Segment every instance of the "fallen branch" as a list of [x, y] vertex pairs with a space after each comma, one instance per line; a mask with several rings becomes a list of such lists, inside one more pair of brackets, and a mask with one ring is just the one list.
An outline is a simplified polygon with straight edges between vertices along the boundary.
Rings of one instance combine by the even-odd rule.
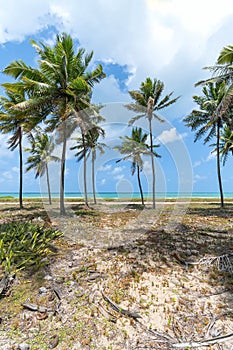
[[55, 311], [51, 308], [48, 308], [43, 306], [35, 305], [37, 304], [27, 303], [22, 303], [21, 305], [26, 309], [30, 310], [31, 311], [38, 311], [40, 313], [51, 312]]
[[221, 343], [225, 341], [231, 339], [229, 338], [233, 338], [233, 333], [230, 333], [223, 336], [207, 339], [203, 341], [199, 342], [188, 342], [172, 344], [172, 347], [175, 348], [195, 348], [203, 346], [208, 346], [212, 344]]
[[123, 315], [125, 315], [132, 318], [136, 320], [142, 317], [136, 312], [132, 312], [122, 308], [115, 303], [108, 297], [102, 292], [102, 295], [105, 301], [107, 301], [113, 309], [114, 310], [119, 313]]
[[227, 311], [222, 313], [213, 318], [209, 324], [207, 330], [206, 335], [207, 337], [210, 333], [210, 331], [213, 327], [216, 321], [220, 319], [221, 317], [226, 316], [233, 313], [233, 310], [229, 310]]
[[98, 307], [99, 312], [107, 319], [111, 322], [116, 323], [117, 320], [116, 317], [115, 317], [101, 305], [101, 303], [99, 302], [97, 307]]

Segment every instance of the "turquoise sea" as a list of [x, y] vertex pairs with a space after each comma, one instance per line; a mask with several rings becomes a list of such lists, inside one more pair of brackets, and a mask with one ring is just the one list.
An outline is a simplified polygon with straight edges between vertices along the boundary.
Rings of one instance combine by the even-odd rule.
[[[192, 198], [190, 197], [197, 198], [219, 198], [219, 192], [198, 192], [188, 193], [168, 192], [164, 193], [158, 192], [156, 194], [156, 198]], [[140, 198], [140, 193], [134, 192], [136, 193], [121, 192], [123, 193], [111, 192], [96, 193], [97, 198], [112, 199], [136, 198]], [[33, 198], [48, 197], [47, 193], [33, 192], [27, 192], [23, 193], [23, 198]], [[66, 198], [84, 198], [83, 194], [79, 192], [66, 192], [65, 195]], [[18, 198], [18, 192], [0, 192], [0, 198], [2, 197], [9, 196], [14, 198]], [[225, 192], [224, 194], [225, 198], [233, 198], [233, 192]], [[151, 193], [144, 193], [144, 198], [152, 198]], [[52, 193], [52, 198], [59, 198], [59, 193]], [[92, 193], [87, 194], [91, 199]]]

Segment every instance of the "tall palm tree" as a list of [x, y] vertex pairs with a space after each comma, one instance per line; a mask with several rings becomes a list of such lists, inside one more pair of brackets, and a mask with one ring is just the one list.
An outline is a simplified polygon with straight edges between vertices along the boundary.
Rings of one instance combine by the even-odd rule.
[[[131, 137], [127, 136], [119, 138], [123, 141], [121, 146], [115, 146], [114, 149], [118, 151], [123, 155], [126, 155], [121, 159], [116, 161], [119, 162], [125, 160], [132, 159], [131, 172], [133, 176], [137, 169], [137, 177], [140, 193], [142, 205], [144, 206], [144, 198], [143, 193], [140, 176], [140, 173], [143, 169], [143, 164], [142, 155], [151, 155], [151, 148], [146, 142], [148, 134], [142, 132], [142, 128], [133, 128], [132, 130]], [[154, 147], [158, 147], [158, 145], [152, 145], [152, 156], [160, 157], [160, 155], [153, 150]]]
[[225, 164], [229, 154], [233, 155], [233, 130], [227, 125], [225, 125], [222, 132], [220, 136], [220, 152], [223, 163], [224, 166]]
[[155, 119], [161, 122], [165, 121], [158, 115], [159, 111], [163, 109], [176, 102], [179, 97], [173, 98], [175, 99], [170, 99], [173, 93], [172, 92], [164, 96], [162, 96], [164, 88], [164, 83], [157, 79], [152, 80], [151, 78], [147, 78], [146, 81], [141, 83], [139, 90], [128, 91], [130, 95], [135, 102], [125, 105], [128, 109], [140, 114], [134, 117], [129, 121], [129, 125], [131, 125], [137, 120], [142, 117], [147, 117], [149, 124], [149, 130], [150, 144], [151, 158], [152, 174], [153, 178], [152, 183], [153, 207], [155, 209], [155, 169], [153, 151], [153, 141], [152, 120]]
[[186, 117], [184, 119], [185, 124], [190, 127], [194, 131], [196, 131], [196, 135], [194, 141], [195, 142], [202, 137], [204, 137], [204, 144], [208, 143], [214, 136], [216, 139], [216, 148], [217, 170], [218, 179], [221, 202], [221, 207], [225, 206], [224, 205], [224, 196], [223, 192], [221, 175], [220, 156], [220, 130], [222, 127], [224, 122], [225, 114], [219, 112], [219, 109], [226, 94], [226, 83], [223, 81], [214, 83], [210, 82], [205, 85], [202, 90], [203, 94], [202, 96], [193, 96], [194, 103], [197, 103], [200, 109], [194, 110]]
[[23, 209], [23, 150], [22, 145], [23, 133], [27, 131], [29, 126], [28, 122], [28, 118], [27, 114], [23, 111], [14, 110], [13, 107], [19, 103], [25, 102], [25, 95], [22, 89], [20, 89], [14, 93], [9, 90], [5, 89], [6, 96], [0, 96], [0, 131], [5, 134], [9, 133], [13, 135], [8, 140], [9, 147], [13, 152], [18, 146], [19, 152], [19, 203], [20, 209]]
[[196, 86], [203, 85], [205, 86], [209, 83], [216, 83], [223, 82], [226, 84], [224, 97], [222, 98], [221, 102], [218, 107], [218, 112], [221, 118], [224, 114], [225, 123], [231, 127], [233, 126], [232, 110], [233, 102], [233, 46], [230, 45], [223, 47], [218, 57], [217, 62], [214, 66], [204, 67], [204, 69], [208, 69], [212, 73], [212, 77], [198, 82], [195, 84]]
[[91, 153], [92, 173], [92, 188], [94, 204], [97, 204], [96, 196], [95, 183], [95, 163], [97, 155], [97, 150], [100, 154], [104, 154], [105, 152], [104, 148], [108, 147], [107, 146], [105, 143], [101, 142], [98, 141], [98, 140], [100, 136], [104, 137], [105, 136], [105, 132], [102, 128], [96, 127], [95, 127], [91, 129], [88, 136], [89, 140], [87, 140], [90, 148], [91, 149]]
[[30, 171], [31, 169], [35, 169], [35, 178], [41, 177], [46, 174], [46, 178], [49, 200], [49, 204], [52, 205], [51, 194], [48, 164], [52, 161], [58, 162], [60, 159], [52, 154], [54, 150], [55, 146], [54, 141], [52, 136], [49, 136], [45, 133], [38, 127], [35, 135], [30, 134], [29, 141], [32, 146], [24, 149], [32, 154], [28, 157], [26, 164], [28, 165], [25, 171]]
[[73, 138], [78, 142], [69, 149], [73, 150], [77, 150], [76, 156], [78, 161], [84, 159], [84, 186], [85, 204], [88, 208], [87, 184], [86, 177], [86, 165], [87, 159], [91, 154], [92, 172], [92, 188], [94, 203], [95, 204], [97, 203], [96, 199], [95, 182], [95, 162], [96, 158], [97, 150], [102, 154], [104, 154], [104, 148], [107, 147], [104, 143], [98, 142], [100, 136], [104, 137], [105, 133], [103, 129], [98, 126], [94, 126], [92, 129], [88, 130], [86, 134], [84, 134], [79, 138]]
[[84, 49], [80, 47], [75, 54], [75, 45], [73, 40], [70, 35], [64, 33], [60, 35], [57, 35], [55, 44], [51, 47], [42, 43], [37, 44], [34, 40], [32, 43], [38, 54], [40, 59], [38, 61], [39, 68], [35, 69], [26, 65], [22, 60], [13, 62], [4, 69], [4, 73], [14, 77], [20, 81], [15, 84], [9, 83], [11, 89], [21, 84], [30, 95], [26, 103], [17, 105], [17, 109], [30, 109], [38, 111], [43, 119], [47, 117], [48, 126], [47, 130], [52, 131], [59, 127], [61, 128], [62, 140], [61, 172], [60, 177], [60, 214], [65, 216], [64, 193], [64, 187], [65, 165], [68, 130], [67, 122], [69, 118], [76, 117], [82, 121], [82, 110], [90, 106], [91, 92], [95, 84], [101, 81], [105, 76], [100, 63], [93, 71], [88, 71], [89, 66], [93, 56], [93, 52], [86, 53]]

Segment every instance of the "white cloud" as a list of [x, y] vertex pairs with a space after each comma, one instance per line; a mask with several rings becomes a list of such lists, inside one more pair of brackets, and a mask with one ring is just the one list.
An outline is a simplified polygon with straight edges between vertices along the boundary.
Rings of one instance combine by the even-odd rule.
[[12, 171], [18, 173], [19, 173], [19, 167], [14, 166], [13, 168], [12, 166]]
[[[12, 40], [22, 40], [26, 36], [34, 34], [49, 26], [54, 25], [61, 31], [67, 31], [80, 40], [81, 45], [90, 50], [94, 50], [97, 59], [129, 66], [131, 71], [135, 72], [135, 79], [131, 79], [131, 83], [139, 82], [147, 75], [157, 75], [163, 66], [171, 64], [180, 51], [183, 55], [183, 62], [188, 62], [202, 56], [207, 47], [207, 41], [224, 25], [224, 21], [233, 14], [233, 5], [231, 0], [222, 0], [222, 6], [211, 0], [198, 0], [194, 1], [180, 0], [138, 0], [136, 4], [132, 1], [119, 0], [113, 3], [108, 0], [96, 0], [93, 4], [93, 0], [70, 0], [65, 2], [61, 0], [43, 0], [43, 2], [30, 2], [26, 0], [18, 1], [13, 0], [1, 4], [0, 25], [0, 43]], [[139, 22], [141, 30], [135, 30]], [[28, 16], [25, 22], [25, 12]], [[217, 48], [219, 43], [215, 43]]]
[[123, 174], [115, 176], [114, 175], [114, 180], [120, 181], [124, 179], [125, 177], [125, 175]]
[[211, 161], [215, 159], [216, 159], [216, 152], [210, 152], [208, 156], [205, 160], [207, 162]]
[[112, 172], [112, 175], [118, 174], [122, 172], [125, 168], [125, 166], [120, 167], [119, 165], [119, 167], [115, 167]]
[[194, 162], [193, 164], [193, 168], [199, 167], [203, 164], [211, 161], [216, 159], [216, 153], [214, 152], [210, 152], [208, 156], [199, 160]]
[[105, 178], [101, 180], [100, 184], [103, 185], [106, 183], [106, 179]]
[[[15, 167], [13, 167], [9, 170], [3, 171], [1, 175], [3, 180], [6, 181], [10, 181], [10, 182], [16, 179], [17, 177], [18, 179], [19, 172], [19, 168]], [[1, 182], [3, 182], [2, 180]]]
[[[43, 29], [53, 26], [60, 32], [64, 31], [70, 32], [73, 37], [79, 39], [80, 44], [89, 51], [94, 50], [96, 60], [102, 60], [106, 63], [116, 63], [128, 68], [130, 75], [126, 83], [129, 90], [137, 88], [147, 76], [156, 77], [164, 81], [169, 91], [174, 90], [176, 95], [181, 94], [182, 98], [172, 108], [183, 109], [188, 100], [190, 101], [193, 93], [193, 86], [196, 81], [202, 78], [203, 73], [201, 67], [215, 63], [219, 51], [223, 46], [231, 43], [231, 27], [233, 12], [233, 4], [231, 0], [222, 0], [221, 6], [211, 0], [191, 0], [144, 0], [130, 1], [120, 0], [113, 2], [106, 0], [70, 0], [65, 2], [61, 0], [44, 0], [40, 2], [20, 1], [12, 0], [1, 4], [0, 21], [0, 43], [19, 40], [32, 35], [38, 35], [38, 40], [49, 42], [54, 40], [54, 33], [52, 29], [50, 36], [43, 39]], [[119, 86], [114, 76], [109, 76], [94, 88], [93, 99], [98, 102], [126, 101], [130, 99], [127, 93], [121, 92]], [[141, 30], [135, 30], [139, 22]], [[25, 12], [28, 16], [25, 22]]]
[[98, 171], [107, 172], [105, 171], [110, 171], [112, 167], [112, 165], [111, 164], [107, 164], [105, 165], [101, 165], [98, 169]]
[[200, 161], [195, 161], [193, 164], [193, 168], [200, 166], [202, 163], [202, 161], [198, 160]]
[[[126, 85], [129, 90], [137, 89], [142, 81], [148, 76], [159, 78], [165, 83], [165, 93], [174, 91], [174, 96], [182, 95], [178, 102], [172, 106], [172, 118], [180, 119], [182, 115], [187, 115], [192, 108], [192, 95], [196, 93], [194, 83], [201, 79], [209, 76], [209, 71], [203, 71], [202, 67], [214, 64], [222, 46], [232, 44], [232, 33], [233, 5], [232, 0], [222, 0], [221, 7], [217, 1], [207, 0], [142, 0], [132, 1], [119, 0], [114, 2], [107, 0], [67, 0], [46, 0], [33, 2], [28, 0], [18, 1], [13, 0], [6, 2], [2, 1], [0, 15], [0, 43], [21, 41], [33, 35], [43, 42], [53, 43], [55, 31], [66, 31], [79, 40], [80, 44], [89, 51], [94, 49], [94, 60], [114, 63], [127, 67], [129, 75]], [[130, 100], [129, 95], [121, 91], [118, 83], [114, 76], [110, 75], [94, 88], [93, 99], [97, 102], [107, 103], [116, 101], [125, 103]], [[179, 135], [174, 127], [169, 130], [163, 131], [159, 137], [161, 142], [166, 143], [182, 140], [187, 134]], [[120, 127], [115, 129], [110, 125], [106, 139], [107, 143], [116, 142], [120, 133], [123, 137], [126, 130], [122, 127], [119, 133]], [[108, 121], [127, 123], [129, 117], [122, 109], [120, 113], [112, 113], [112, 108]], [[0, 153], [1, 163], [16, 153], [7, 150], [7, 145], [2, 143], [0, 134]], [[43, 38], [44, 34], [43, 30], [53, 26], [57, 28]], [[16, 50], [12, 56], [16, 59], [21, 58], [21, 53]], [[212, 154], [201, 162], [204, 162], [215, 158]], [[73, 158], [73, 153], [68, 151], [68, 159]], [[25, 22], [25, 13], [28, 18]]]
[[18, 151], [13, 151], [9, 150], [8, 146], [9, 146], [7, 142], [9, 138], [9, 135], [1, 134], [0, 135], [0, 157], [1, 161], [3, 161], [9, 158], [11, 158], [13, 157], [15, 152], [17, 152]]
[[10, 171], [4, 171], [2, 174], [3, 177], [8, 180], [12, 180], [13, 178], [12, 172]]
[[179, 141], [183, 139], [183, 138], [187, 136], [187, 133], [183, 133], [182, 135], [177, 133], [177, 132], [176, 128], [172, 128], [169, 130], [164, 130], [156, 139], [164, 144], [170, 143], [175, 141]]
[[208, 179], [207, 178], [207, 176], [204, 176], [197, 174], [195, 175], [194, 176], [193, 180], [195, 184], [196, 182], [200, 181]]

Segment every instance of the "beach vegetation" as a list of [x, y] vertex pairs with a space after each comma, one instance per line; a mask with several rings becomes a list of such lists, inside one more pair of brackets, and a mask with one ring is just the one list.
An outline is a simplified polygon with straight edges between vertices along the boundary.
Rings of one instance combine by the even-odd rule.
[[50, 251], [50, 242], [62, 235], [62, 233], [51, 228], [28, 222], [20, 222], [14, 221], [0, 225], [0, 263], [3, 270], [2, 272], [9, 274], [31, 266], [36, 266], [37, 268], [43, 264], [42, 259], [48, 255]]

